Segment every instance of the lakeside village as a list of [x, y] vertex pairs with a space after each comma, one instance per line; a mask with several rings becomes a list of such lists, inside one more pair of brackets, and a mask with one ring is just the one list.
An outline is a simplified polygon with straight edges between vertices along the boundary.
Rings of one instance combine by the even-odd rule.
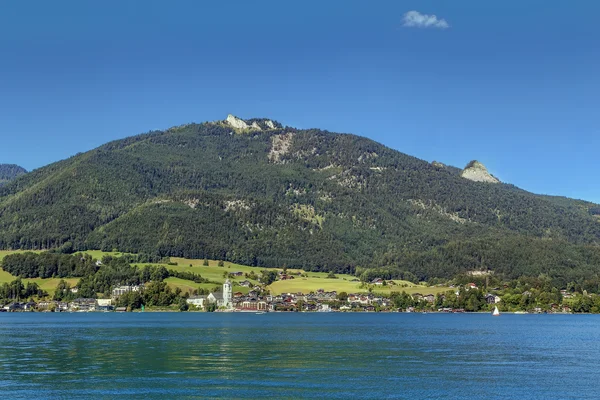
[[[477, 311], [490, 311], [495, 307], [507, 308], [499, 294], [500, 288], [495, 288], [486, 294], [474, 283], [458, 286], [451, 285], [452, 291], [435, 295], [431, 293], [415, 293], [411, 294], [394, 292], [387, 295], [372, 293], [350, 293], [319, 290], [307, 294], [301, 293], [290, 293], [278, 295], [271, 295], [259, 286], [254, 286], [249, 293], [234, 292], [232, 283], [228, 278], [222, 286], [222, 290], [204, 295], [183, 294], [181, 299], [186, 301], [180, 305], [177, 311], [240, 312], [400, 312], [425, 312], [458, 313]], [[104, 299], [86, 298], [77, 298], [71, 301], [45, 300], [40, 301], [14, 302], [0, 306], [0, 312], [22, 312], [27, 311], [50, 312], [132, 312], [134, 307], [123, 305], [122, 298], [136, 296], [141, 299], [145, 288], [143, 284], [114, 287], [111, 298]], [[521, 304], [523, 311], [516, 311], [522, 313], [571, 313], [575, 311], [568, 304], [550, 303], [548, 307], [527, 307], [528, 300], [535, 294], [526, 290], [519, 295], [505, 294], [509, 302]], [[559, 297], [566, 300], [575, 298], [570, 292], [562, 290]], [[391, 283], [378, 278], [370, 282], [375, 287]], [[238, 283], [242, 286], [252, 286], [248, 280]], [[78, 287], [67, 289], [73, 294], [78, 294]], [[466, 302], [467, 308], [455, 307]], [[177, 310], [155, 309], [154, 311], [175, 311]], [[134, 308], [144, 310], [144, 304]], [[243, 276], [241, 272], [233, 274]], [[280, 271], [280, 278], [285, 278]]]
[[[332, 271], [326, 276], [310, 276], [306, 271], [282, 269], [250, 269], [246, 267], [235, 270], [221, 260], [211, 267], [207, 259], [194, 268], [192, 260], [184, 260], [189, 266], [181, 266], [167, 258], [142, 254], [125, 254], [118, 257], [106, 255], [100, 261], [87, 254], [65, 254], [46, 252], [23, 252], [4, 256], [2, 263], [3, 273], [11, 275], [15, 280], [0, 285], [0, 311], [83, 312], [144, 311], [272, 312], [490, 312], [497, 307], [503, 312], [558, 313], [600, 313], [600, 281], [591, 278], [581, 282], [555, 281], [545, 275], [506, 280], [489, 273], [474, 271], [455, 276], [451, 281], [436, 278], [418, 284], [408, 280], [395, 280], [389, 271], [367, 270], [356, 276], [336, 276]], [[58, 283], [51, 294], [37, 284]], [[305, 292], [286, 293], [280, 287], [296, 287]], [[210, 279], [197, 273], [205, 269]], [[224, 280], [217, 280], [216, 275], [221, 275]]]

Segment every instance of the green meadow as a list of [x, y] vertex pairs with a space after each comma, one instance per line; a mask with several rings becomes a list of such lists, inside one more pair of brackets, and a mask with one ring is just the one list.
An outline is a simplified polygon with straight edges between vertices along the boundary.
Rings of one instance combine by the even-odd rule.
[[[355, 281], [356, 277], [345, 274], [337, 274], [335, 279], [327, 278], [328, 273], [320, 272], [306, 272], [302, 270], [295, 270], [289, 269], [288, 273], [293, 274], [299, 272], [307, 277], [294, 276], [294, 279], [273, 282], [268, 288], [275, 295], [286, 293], [295, 293], [299, 292], [306, 293], [315, 292], [319, 290], [355, 293], [363, 293], [370, 292], [388, 294], [395, 291], [400, 292], [404, 291], [410, 294], [420, 293], [425, 294], [432, 294], [443, 293], [451, 289], [447, 287], [430, 287], [401, 280], [394, 280], [392, 284], [384, 286], [368, 285], [361, 285], [361, 282]], [[242, 272], [243, 274], [254, 272], [258, 277], [264, 268], [246, 266], [225, 261], [223, 267], [219, 267], [217, 260], [209, 260], [209, 266], [203, 266], [204, 260], [196, 260], [172, 257], [170, 261], [178, 265], [150, 264], [143, 265], [162, 265], [168, 269], [192, 272], [212, 281], [224, 283], [224, 273]], [[168, 277], [167, 281], [172, 288], [178, 287], [185, 291], [192, 291], [199, 288], [213, 289], [215, 284], [197, 284], [191, 281]], [[250, 290], [235, 284], [248, 278], [243, 276], [232, 279], [233, 290], [246, 293]], [[248, 279], [254, 284], [258, 284], [257, 281]]]
[[300, 292], [305, 293], [315, 292], [319, 290], [353, 293], [364, 293], [370, 290], [374, 293], [388, 294], [392, 292], [405, 292], [411, 294], [419, 293], [424, 295], [442, 293], [452, 289], [448, 287], [430, 287], [423, 285], [419, 285], [406, 281], [397, 280], [388, 282], [387, 286], [371, 285], [362, 285], [361, 282], [354, 282], [351, 280], [340, 278], [334, 279], [323, 277], [313, 275], [309, 273], [309, 278], [303, 278], [299, 277], [292, 280], [278, 281], [270, 285], [271, 294], [293, 293]]
[[[204, 260], [188, 259], [172, 257], [171, 262], [178, 265], [154, 264], [133, 264], [142, 267], [152, 265], [159, 265], [163, 266], [167, 269], [182, 272], [191, 272], [211, 281], [216, 282], [221, 285], [225, 280], [224, 274], [239, 272], [244, 274], [253, 272], [257, 275], [260, 275], [262, 268], [246, 266], [228, 262], [224, 262], [222, 267], [218, 267], [218, 261], [214, 260], [208, 260], [209, 266], [203, 266]], [[200, 284], [187, 280], [172, 277], [165, 280], [173, 289], [178, 287], [183, 291], [191, 291], [202, 288], [202, 289], [213, 290], [217, 284], [215, 283], [206, 283]], [[245, 275], [231, 279], [234, 292], [248, 293], [250, 289], [246, 287], [239, 286], [239, 282], [247, 280], [256, 285], [258, 281], [246, 278]]]
[[[300, 270], [288, 270], [288, 273], [293, 274], [300, 272], [303, 276], [294, 275], [294, 279], [273, 282], [268, 288], [275, 295], [285, 293], [308, 293], [320, 290], [353, 293], [363, 293], [370, 292], [388, 294], [394, 291], [399, 292], [430, 294], [442, 293], [452, 289], [445, 287], [430, 287], [406, 281], [396, 280], [386, 286], [362, 285], [361, 282], [355, 281], [356, 277], [345, 274], [337, 274], [335, 279], [329, 278], [327, 273], [317, 272], [307, 272]], [[264, 268], [247, 266], [228, 262], [224, 262], [222, 267], [218, 266], [218, 260], [208, 260], [209, 266], [203, 265], [204, 260], [171, 257], [171, 262], [178, 265], [154, 264], [133, 264], [139, 267], [150, 265], [161, 265], [170, 270], [190, 272], [197, 274], [208, 280], [222, 284], [225, 280], [224, 274], [239, 272], [246, 274], [253, 272], [259, 277]], [[198, 289], [214, 290], [216, 283], [205, 283], [199, 284], [192, 281], [171, 277], [165, 280], [173, 289], [178, 288], [185, 292], [192, 292]], [[52, 295], [61, 278], [53, 278], [45, 279], [37, 278], [35, 279], [23, 279], [24, 282], [35, 282], [45, 291]], [[250, 289], [239, 285], [241, 281], [248, 280], [256, 285], [259, 281], [248, 279], [244, 275], [231, 279], [234, 292], [248, 293]], [[118, 257], [124, 253], [116, 252], [104, 252], [97, 250], [85, 251], [94, 258], [99, 259], [107, 255]], [[0, 268], [0, 283], [9, 282], [16, 278]], [[23, 251], [0, 250], [0, 262], [7, 254], [22, 253]], [[77, 284], [78, 278], [64, 279], [73, 286]]]
[[[25, 285], [28, 282], [33, 282], [37, 283], [40, 288], [47, 292], [52, 296], [54, 292], [56, 287], [61, 279], [59, 278], [50, 278], [46, 279], [38, 278], [33, 278], [31, 279], [24, 279], [22, 280]], [[0, 284], [4, 283], [8, 283], [16, 279], [16, 277], [5, 271], [0, 268]], [[69, 282], [70, 286], [75, 286], [79, 280], [79, 278], [66, 278], [65, 281]]]
[[[52, 296], [57, 286], [61, 279], [59, 278], [49, 278], [45, 279], [39, 278], [34, 278], [30, 279], [23, 279], [24, 285], [28, 282], [36, 282], [40, 288], [47, 292]], [[119, 256], [122, 253], [114, 252], [90, 251], [84, 252], [92, 255], [93, 258], [100, 259], [105, 255]], [[4, 283], [8, 283], [16, 279], [16, 277], [5, 271], [0, 268], [0, 284]], [[22, 250], [0, 250], [0, 261], [2, 261], [7, 255], [27, 252]], [[75, 286], [78, 282], [80, 278], [67, 278], [63, 280], [68, 282], [71, 286]], [[41, 251], [32, 251], [38, 253]]]

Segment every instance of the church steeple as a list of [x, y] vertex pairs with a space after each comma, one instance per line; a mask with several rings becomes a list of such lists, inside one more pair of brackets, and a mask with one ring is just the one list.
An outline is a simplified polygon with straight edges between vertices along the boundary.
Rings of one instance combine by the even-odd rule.
[[223, 305], [225, 308], [230, 309], [233, 307], [232, 296], [232, 285], [229, 279], [227, 279], [223, 285]]

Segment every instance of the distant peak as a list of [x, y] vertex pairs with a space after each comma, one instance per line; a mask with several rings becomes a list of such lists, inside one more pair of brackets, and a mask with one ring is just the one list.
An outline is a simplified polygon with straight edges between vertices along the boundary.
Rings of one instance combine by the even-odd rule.
[[0, 164], [0, 185], [6, 182], [14, 179], [23, 174], [27, 173], [27, 170], [17, 165], [13, 164]]
[[236, 129], [241, 130], [256, 130], [260, 131], [281, 128], [282, 125], [269, 119], [259, 118], [254, 118], [246, 120], [237, 117], [229, 113], [225, 121], [226, 124]]
[[472, 160], [474, 161], [469, 162], [463, 171], [460, 176], [466, 179], [478, 182], [493, 183], [501, 183], [498, 179], [488, 172], [487, 168], [480, 162], [476, 160]]
[[474, 168], [484, 170], [487, 172], [487, 169], [484, 164], [476, 160], [472, 160], [466, 165], [465, 169], [472, 168]]

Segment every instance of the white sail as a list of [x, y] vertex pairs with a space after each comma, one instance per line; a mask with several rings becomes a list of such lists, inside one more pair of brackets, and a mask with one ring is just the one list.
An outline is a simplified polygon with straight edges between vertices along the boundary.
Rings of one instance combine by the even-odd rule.
[[499, 316], [500, 314], [500, 313], [497, 306], [496, 306], [494, 310], [492, 315], [495, 316]]

